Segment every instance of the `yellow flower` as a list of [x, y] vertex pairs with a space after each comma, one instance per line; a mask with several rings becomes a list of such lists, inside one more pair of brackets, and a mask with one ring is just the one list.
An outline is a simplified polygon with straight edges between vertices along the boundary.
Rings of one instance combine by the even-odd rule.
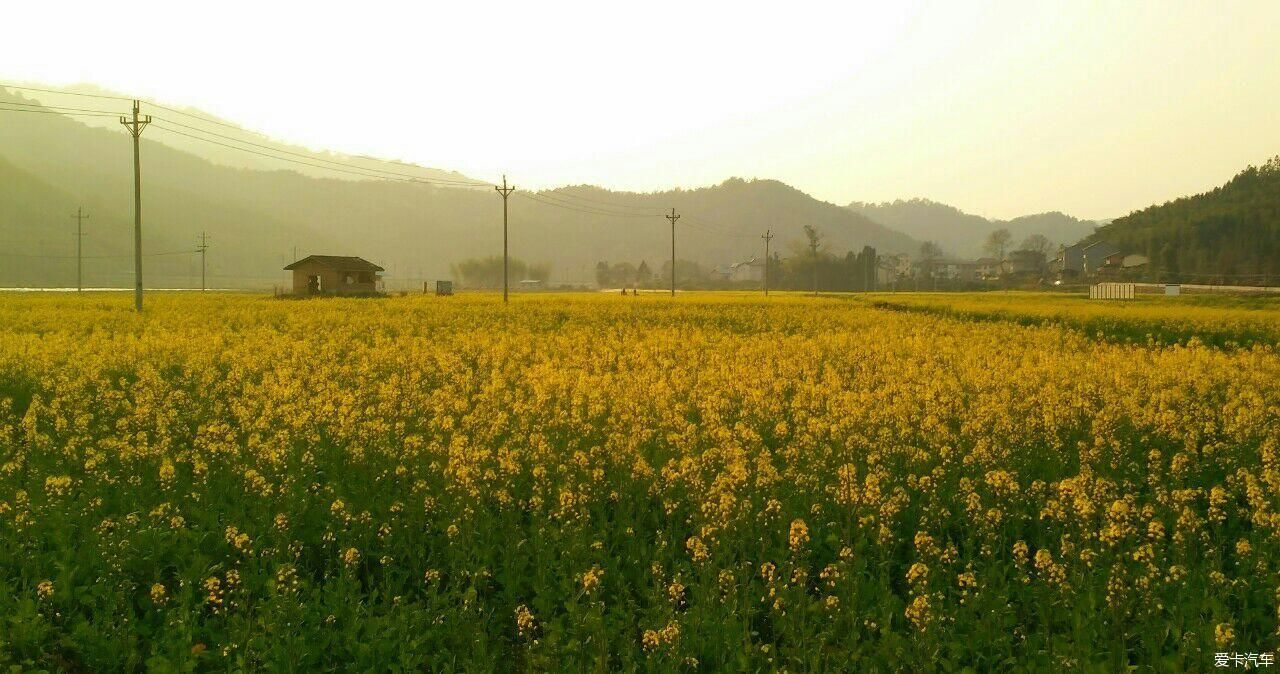
[[351, 567], [357, 564], [361, 558], [361, 553], [356, 547], [348, 547], [341, 553], [341, 560], [345, 566]]
[[678, 605], [684, 598], [685, 586], [677, 580], [673, 580], [668, 586], [667, 591], [668, 597], [671, 602]]
[[929, 574], [929, 569], [927, 565], [917, 562], [910, 567], [906, 576], [907, 582], [913, 586], [921, 585], [926, 582]]
[[1022, 539], [1015, 542], [1012, 548], [1014, 560], [1020, 565], [1025, 564], [1028, 558], [1029, 548], [1027, 544]]
[[581, 575], [582, 590], [587, 594], [591, 594], [599, 585], [604, 574], [604, 570], [597, 567], [593, 567]]
[[515, 608], [515, 617], [518, 634], [523, 637], [531, 634], [536, 624], [534, 615], [526, 605], [522, 604]]
[[694, 563], [701, 563], [707, 561], [710, 556], [709, 550], [703, 541], [699, 537], [695, 536], [689, 538], [685, 545], [688, 550]]
[[206, 593], [206, 604], [216, 613], [222, 612], [224, 602], [224, 593], [221, 580], [216, 577], [209, 577], [204, 581], [203, 586]]
[[934, 618], [933, 610], [930, 595], [926, 594], [922, 594], [915, 597], [905, 610], [905, 616], [917, 630], [925, 631], [932, 622]]
[[803, 520], [797, 518], [791, 522], [789, 533], [789, 546], [793, 551], [797, 551], [804, 547], [810, 540], [808, 525]]
[[168, 602], [168, 597], [166, 589], [164, 585], [159, 583], [154, 583], [150, 589], [150, 597], [153, 603], [158, 606], [163, 605]]
[[43, 580], [37, 584], [36, 590], [38, 598], [43, 599], [41, 600], [47, 599], [54, 594], [54, 583], [49, 580]]
[[1230, 623], [1220, 623], [1215, 626], [1215, 642], [1218, 647], [1225, 647], [1231, 645], [1235, 639], [1235, 633]]

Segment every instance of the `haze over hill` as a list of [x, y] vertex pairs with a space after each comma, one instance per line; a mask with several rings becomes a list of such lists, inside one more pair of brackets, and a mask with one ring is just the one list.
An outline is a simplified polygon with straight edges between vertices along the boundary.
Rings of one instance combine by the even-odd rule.
[[947, 254], [963, 257], [976, 257], [983, 254], [982, 246], [987, 234], [999, 228], [1009, 229], [1015, 246], [1025, 238], [1037, 234], [1044, 236], [1055, 244], [1071, 244], [1091, 234], [1100, 223], [1076, 218], [1057, 211], [1022, 216], [1007, 220], [990, 219], [977, 215], [966, 213], [952, 206], [921, 198], [878, 203], [851, 202], [847, 207], [886, 226], [921, 240], [929, 240], [938, 243]]
[[[346, 174], [319, 178], [326, 169], [281, 162], [234, 149], [245, 145], [222, 138], [218, 145], [173, 134], [174, 122], [185, 118], [156, 112], [157, 122], [142, 135], [146, 285], [156, 287], [198, 284], [198, 259], [192, 252], [199, 232], [210, 234], [209, 269], [212, 286], [263, 287], [285, 282], [281, 267], [296, 253], [357, 254], [385, 266], [391, 280], [448, 278], [451, 263], [501, 251], [501, 199], [492, 190], [366, 179]], [[579, 186], [538, 193], [516, 192], [511, 201], [510, 249], [514, 257], [551, 264], [553, 282], [592, 283], [597, 261], [647, 261], [655, 268], [670, 257], [670, 228], [661, 214], [674, 206], [683, 216], [678, 225], [678, 257], [709, 265], [726, 264], [763, 253], [760, 233], [773, 229], [778, 250], [800, 241], [805, 223], [822, 229], [831, 251], [857, 250], [867, 244], [888, 252], [909, 252], [917, 246], [913, 239], [836, 205], [822, 202], [777, 181], [732, 179], [714, 187], [639, 194]], [[86, 285], [127, 286], [132, 282], [132, 157], [128, 138], [111, 117], [91, 118], [95, 127], [60, 114], [6, 114], [0, 136], [0, 285], [66, 285], [74, 282], [74, 222], [68, 217], [82, 204], [90, 214], [84, 245]], [[460, 179], [460, 175], [406, 166], [402, 170], [425, 180]], [[273, 154], [283, 147], [257, 139], [249, 150]], [[0, 89], [0, 101], [32, 103]], [[237, 165], [234, 154], [250, 157]], [[198, 121], [189, 126], [211, 129]]]

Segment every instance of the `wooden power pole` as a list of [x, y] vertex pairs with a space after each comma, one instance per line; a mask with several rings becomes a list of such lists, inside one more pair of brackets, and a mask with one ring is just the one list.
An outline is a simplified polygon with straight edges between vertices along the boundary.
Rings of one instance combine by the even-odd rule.
[[495, 190], [500, 193], [503, 199], [503, 300], [504, 304], [508, 302], [509, 283], [508, 278], [508, 197], [515, 189], [514, 185], [508, 186], [505, 174], [503, 176], [503, 183], [501, 187], [495, 186]]
[[140, 135], [152, 119], [149, 115], [140, 118], [140, 102], [136, 98], [133, 102], [131, 119], [121, 116], [119, 122], [128, 129], [133, 139], [135, 194], [134, 258], [135, 266], [135, 310], [141, 313], [143, 304], [142, 255], [142, 230], [140, 170], [140, 160], [139, 143]]
[[83, 220], [87, 219], [89, 216], [83, 213], [83, 207], [78, 207], [76, 215], [71, 216], [77, 220], [76, 243], [76, 250], [77, 264], [76, 268], [77, 286], [77, 291], [82, 293], [82, 239], [84, 234], [82, 227]]
[[675, 226], [676, 222], [681, 216], [676, 213], [676, 209], [673, 207], [670, 214], [665, 216], [671, 223], [671, 296], [675, 297], [676, 262], [675, 231]]
[[208, 239], [206, 233], [202, 231], [199, 237], [199, 242], [197, 246], [197, 250], [201, 256], [201, 290], [206, 292], [206, 252], [208, 248]]
[[770, 247], [770, 243], [774, 235], [772, 235], [771, 230], [767, 230], [765, 236], [764, 234], [761, 238], [765, 240], [765, 254], [764, 281], [764, 295], [767, 297], [769, 293], [769, 273], [770, 255], [769, 251]]

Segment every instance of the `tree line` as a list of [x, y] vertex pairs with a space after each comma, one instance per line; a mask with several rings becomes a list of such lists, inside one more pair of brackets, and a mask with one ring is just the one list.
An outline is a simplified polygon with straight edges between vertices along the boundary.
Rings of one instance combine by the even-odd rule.
[[1150, 261], [1144, 274], [1148, 280], [1167, 282], [1218, 283], [1249, 285], [1280, 285], [1280, 155], [1257, 167], [1249, 166], [1224, 185], [1206, 193], [1182, 198], [1134, 212], [1101, 228], [1091, 239], [1109, 241], [1128, 253], [1145, 254]]

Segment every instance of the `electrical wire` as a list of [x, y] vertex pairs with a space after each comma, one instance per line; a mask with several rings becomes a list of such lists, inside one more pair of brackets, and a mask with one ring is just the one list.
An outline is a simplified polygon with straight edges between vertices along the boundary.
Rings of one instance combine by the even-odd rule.
[[46, 109], [56, 111], [65, 111], [95, 113], [101, 113], [113, 115], [125, 114], [126, 113], [114, 112], [109, 110], [105, 110], [46, 105], [41, 103], [28, 103], [8, 101], [0, 101], [0, 105], [19, 106], [29, 108]]
[[0, 83], [0, 88], [5, 88], [56, 94], [114, 100], [130, 101], [135, 100], [127, 97], [111, 95], [95, 94], [31, 87]]
[[[117, 117], [119, 113], [111, 113], [65, 112], [57, 110], [22, 108], [6, 108], [0, 107], [0, 111], [5, 112], [16, 112], [46, 114], [57, 114], [72, 117]], [[0, 105], [5, 105], [5, 103], [0, 102]]]
[[643, 206], [613, 202], [589, 198], [566, 191], [573, 188], [562, 188], [564, 187], [553, 190], [543, 191], [542, 194], [553, 194], [562, 198], [579, 200], [616, 208], [627, 208], [639, 210], [652, 211], [652, 206]]
[[632, 218], [656, 218], [661, 216], [656, 214], [622, 213], [583, 206], [552, 197], [546, 193], [522, 192], [517, 192], [518, 195], [546, 204], [580, 212], [613, 217]]
[[461, 181], [437, 178], [430, 178], [402, 172], [388, 171], [383, 169], [355, 166], [351, 164], [317, 157], [311, 154], [300, 153], [272, 146], [234, 138], [181, 123], [174, 120], [158, 117], [153, 119], [225, 140], [305, 159], [330, 164], [348, 169], [386, 174], [392, 176], [412, 179], [416, 181], [423, 181], [437, 184], [473, 187], [489, 186], [489, 184], [475, 181]]
[[152, 126], [166, 132], [215, 145], [285, 162], [308, 166], [315, 168], [365, 177], [392, 181], [430, 184], [435, 181], [416, 177], [404, 178], [382, 175], [359, 169], [342, 168], [280, 156], [210, 139], [176, 130], [153, 122]]
[[[13, 253], [0, 252], [0, 256], [24, 258], [45, 259], [77, 259], [75, 255], [44, 255]], [[172, 251], [156, 253], [144, 253], [142, 257], [151, 257], [196, 254], [200, 251], [188, 250], [186, 251]], [[92, 255], [80, 256], [78, 259], [109, 259], [132, 258], [134, 254], [130, 253], [129, 254], [107, 255]]]
[[[456, 187], [489, 187], [494, 183], [471, 180], [454, 180], [442, 178], [429, 178], [399, 171], [359, 166], [232, 137], [166, 118], [155, 117], [165, 123], [230, 142], [225, 143], [153, 123], [155, 127], [173, 134], [264, 157], [325, 170], [368, 178], [414, 182]], [[640, 218], [656, 218], [662, 215], [653, 212], [652, 207], [609, 201], [579, 195], [562, 189], [537, 193], [519, 192], [515, 194], [542, 204], [581, 213], [611, 217]], [[19, 103], [0, 102], [0, 106], [5, 105], [30, 107], [34, 109], [13, 109], [0, 107], [0, 112], [28, 112], [86, 117], [113, 117], [122, 113], [110, 111]], [[682, 213], [691, 229], [721, 236], [755, 239], [755, 236], [728, 231], [723, 224], [688, 213]], [[265, 138], [265, 134], [248, 130], [233, 124], [149, 101], [142, 101], [146, 105], [206, 123]], [[112, 100], [129, 101], [138, 100], [123, 96], [83, 93], [0, 83], [0, 87], [20, 90]], [[362, 160], [397, 165], [391, 161], [362, 156]], [[237, 143], [269, 151], [261, 152], [230, 143]], [[626, 209], [641, 212], [623, 213], [611, 209]], [[300, 159], [279, 156], [282, 154]]]

